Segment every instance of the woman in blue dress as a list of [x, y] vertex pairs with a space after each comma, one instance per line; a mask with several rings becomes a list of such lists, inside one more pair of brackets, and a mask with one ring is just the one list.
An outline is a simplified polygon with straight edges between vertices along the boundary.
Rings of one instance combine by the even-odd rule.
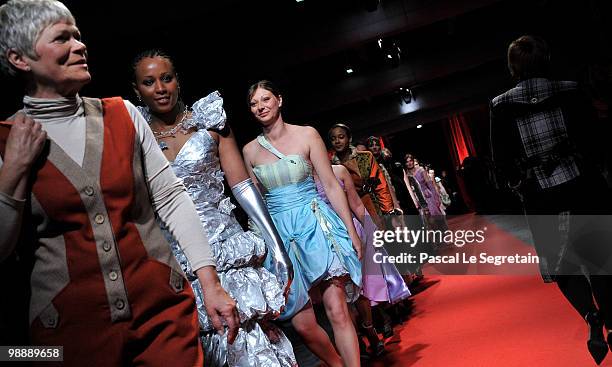
[[[361, 265], [359, 260], [362, 246], [353, 224], [351, 213], [344, 193], [332, 171], [323, 140], [313, 127], [286, 124], [281, 116], [282, 97], [269, 81], [261, 81], [250, 87], [248, 99], [251, 111], [262, 126], [263, 133], [244, 147], [243, 152], [248, 171], [264, 193], [268, 208], [294, 266], [294, 279], [281, 320], [291, 319], [292, 324], [310, 350], [329, 366], [360, 366], [358, 342], [346, 301], [352, 301], [358, 297], [361, 284]], [[339, 356], [322, 328], [317, 324], [308, 293], [315, 288], [321, 292], [324, 307], [333, 329]], [[318, 174], [322, 185], [334, 209], [330, 208], [319, 198], [312, 174], [313, 168]]]

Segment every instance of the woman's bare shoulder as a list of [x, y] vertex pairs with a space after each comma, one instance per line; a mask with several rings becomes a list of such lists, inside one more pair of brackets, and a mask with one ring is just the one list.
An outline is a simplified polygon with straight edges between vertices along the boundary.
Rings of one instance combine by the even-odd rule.
[[349, 173], [346, 167], [340, 164], [341, 165], [335, 164], [332, 165], [332, 170], [333, 170], [335, 175], [341, 177], [343, 177], [349, 174]]
[[313, 127], [308, 125], [301, 125], [287, 124], [290, 129], [291, 132], [310, 137], [315, 136], [320, 136], [320, 135], [317, 130]]
[[242, 152], [245, 157], [248, 156], [250, 156], [256, 152], [259, 144], [258, 143], [256, 139], [254, 139], [249, 142], [242, 148]]

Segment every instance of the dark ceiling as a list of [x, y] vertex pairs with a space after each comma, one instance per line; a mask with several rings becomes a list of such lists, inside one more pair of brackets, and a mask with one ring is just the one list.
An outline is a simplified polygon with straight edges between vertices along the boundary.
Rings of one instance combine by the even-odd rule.
[[[358, 135], [373, 133], [394, 134], [421, 123], [438, 120], [449, 114], [482, 106], [493, 96], [511, 85], [505, 66], [505, 50], [510, 41], [525, 33], [539, 34], [550, 41], [558, 76], [580, 80], [585, 65], [597, 58], [609, 54], [610, 1], [598, 0], [569, 1], [513, 0], [382, 0], [375, 11], [366, 11], [368, 0], [277, 0], [248, 2], [244, 0], [204, 1], [176, 1], [124, 1], [120, 2], [64, 1], [74, 14], [89, 49], [91, 70], [94, 78], [82, 94], [93, 96], [121, 95], [134, 101], [130, 85], [130, 62], [137, 52], [150, 47], [163, 48], [175, 57], [185, 99], [189, 103], [215, 89], [220, 89], [226, 99], [226, 107], [234, 130], [241, 144], [254, 137], [260, 129], [247, 110], [245, 93], [251, 83], [265, 77], [276, 81], [284, 92], [286, 121], [314, 125], [323, 133], [331, 123], [341, 121], [352, 125]], [[6, 115], [19, 107], [21, 92], [15, 82], [5, 81], [1, 113]], [[401, 59], [393, 65], [377, 44], [381, 38], [387, 43], [394, 42], [401, 50]], [[411, 88], [413, 98], [409, 104], [401, 102], [398, 93], [400, 87]], [[348, 76], [345, 70], [350, 65], [355, 72]]]

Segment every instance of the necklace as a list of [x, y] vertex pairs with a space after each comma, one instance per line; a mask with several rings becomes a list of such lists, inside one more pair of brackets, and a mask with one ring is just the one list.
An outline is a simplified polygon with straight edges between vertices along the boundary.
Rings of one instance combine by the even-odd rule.
[[189, 132], [189, 128], [184, 126], [187, 118], [188, 112], [186, 105], [181, 120], [172, 128], [169, 130], [157, 131], [152, 129], [154, 136], [157, 140], [164, 138], [171, 137], [175, 138], [179, 131], [184, 134], [186, 134]]

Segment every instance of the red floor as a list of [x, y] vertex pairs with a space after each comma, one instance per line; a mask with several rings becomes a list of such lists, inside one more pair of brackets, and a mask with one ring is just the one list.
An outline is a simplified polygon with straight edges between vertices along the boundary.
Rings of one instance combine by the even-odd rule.
[[[370, 367], [411, 366], [549, 366], [553, 367], [596, 366], [586, 348], [587, 327], [562, 296], [555, 285], [543, 283], [539, 275], [429, 275], [423, 280], [430, 286], [413, 297], [415, 308], [410, 319], [396, 329], [396, 335], [387, 341], [388, 354], [370, 363]], [[462, 218], [476, 225], [487, 225], [488, 236], [497, 236], [504, 241], [496, 241], [495, 247], [502, 246], [520, 252], [528, 252], [532, 249], [491, 224], [484, 223], [480, 218], [471, 216]], [[601, 366], [612, 366], [611, 352]], [[537, 269], [534, 265], [530, 265], [534, 274]], [[433, 268], [424, 273], [436, 273]]]

